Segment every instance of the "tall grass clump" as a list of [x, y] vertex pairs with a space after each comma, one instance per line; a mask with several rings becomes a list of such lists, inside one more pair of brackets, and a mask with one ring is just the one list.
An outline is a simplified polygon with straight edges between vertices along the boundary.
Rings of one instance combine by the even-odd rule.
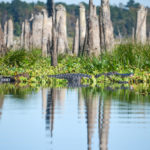
[[[118, 67], [124, 69], [133, 69], [133, 70], [137, 68], [140, 69], [146, 69], [150, 68], [150, 45], [144, 45], [138, 44], [126, 43], [128, 44], [123, 44], [119, 45], [114, 49], [112, 53], [104, 53], [102, 56], [102, 63], [103, 67], [105, 66], [109, 70], [116, 70]], [[107, 64], [108, 66], [105, 65]]]
[[1, 61], [8, 66], [17, 66], [19, 67], [30, 66], [34, 64], [35, 64], [36, 61], [41, 58], [41, 51], [39, 50], [26, 51], [22, 49], [23, 50], [12, 51], [8, 52], [3, 58]]

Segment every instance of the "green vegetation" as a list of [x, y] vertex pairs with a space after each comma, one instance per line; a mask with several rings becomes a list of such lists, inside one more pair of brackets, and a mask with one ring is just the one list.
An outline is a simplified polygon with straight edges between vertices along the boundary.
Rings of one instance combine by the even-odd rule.
[[[11, 51], [7, 53], [5, 57], [0, 57], [0, 71], [1, 75], [8, 76], [15, 76], [18, 82], [24, 85], [24, 84], [35, 85], [33, 84], [40, 85], [50, 85], [55, 84], [63, 86], [66, 85], [67, 82], [63, 80], [56, 80], [48, 78], [47, 75], [51, 75], [67, 73], [82, 73], [92, 75], [92, 79], [82, 79], [83, 84], [89, 84], [93, 86], [100, 84], [106, 83], [110, 83], [118, 81], [127, 81], [131, 84], [140, 83], [150, 83], [150, 55], [149, 53], [150, 49], [150, 45], [139, 45], [128, 43], [130, 44], [123, 44], [116, 47], [112, 53], [104, 53], [100, 56], [96, 58], [97, 57], [85, 57], [87, 56], [78, 57], [66, 55], [62, 55], [58, 57], [58, 67], [52, 67], [50, 63], [50, 58], [43, 58], [41, 55], [41, 50], [25, 51], [26, 50]], [[124, 78], [118, 77], [112, 76], [114, 77], [109, 78], [102, 76], [97, 79], [94, 76], [101, 73], [109, 73], [107, 72], [130, 73], [134, 73], [133, 77]]]
[[[38, 1], [37, 3], [30, 3], [24, 2], [20, 0], [12, 0], [12, 2], [10, 3], [0, 2], [0, 20], [3, 26], [6, 19], [11, 17], [12, 18], [13, 18], [15, 25], [15, 35], [20, 35], [21, 31], [21, 25], [24, 20], [30, 18], [32, 13], [34, 14], [35, 13], [39, 12], [42, 8], [46, 8], [46, 4], [42, 2]], [[129, 0], [126, 6], [120, 3], [119, 6], [114, 6], [116, 5], [111, 6], [111, 16], [114, 28], [114, 32], [116, 36], [118, 36], [120, 31], [122, 36], [126, 37], [131, 36], [132, 32], [132, 28], [136, 26], [136, 16], [139, 5], [139, 3], [135, 3], [134, 0]], [[65, 3], [60, 3], [62, 4], [66, 7], [67, 11], [67, 24], [68, 34], [71, 38], [73, 36], [74, 32], [75, 23], [76, 19], [79, 15], [79, 5], [73, 5], [75, 4], [69, 5], [68, 5]], [[147, 27], [147, 34], [149, 34], [150, 30], [150, 8], [148, 8]], [[86, 3], [83, 4], [86, 6], [87, 14], [88, 12], [88, 4]], [[97, 12], [99, 13], [99, 8], [97, 8]]]

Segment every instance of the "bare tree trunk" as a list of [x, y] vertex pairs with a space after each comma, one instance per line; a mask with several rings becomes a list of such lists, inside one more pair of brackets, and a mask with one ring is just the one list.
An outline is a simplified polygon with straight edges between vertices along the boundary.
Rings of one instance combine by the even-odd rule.
[[59, 4], [58, 6], [57, 4], [56, 11], [56, 32], [57, 38], [56, 36], [57, 42], [57, 53], [59, 54], [63, 54], [68, 53], [69, 49], [68, 43], [67, 30], [67, 24], [66, 9], [63, 5]]
[[25, 29], [24, 36], [24, 46], [25, 50], [29, 50], [30, 48], [30, 24], [27, 19], [26, 21], [25, 19], [25, 24], [24, 25]]
[[7, 45], [7, 34], [8, 30], [7, 32], [8, 28], [8, 21], [5, 21], [4, 26], [4, 45]]
[[92, 55], [97, 56], [99, 56], [100, 52], [100, 40], [99, 25], [99, 19], [96, 12], [96, 6], [93, 5], [93, 1], [91, 0], [89, 2], [89, 9], [90, 7], [88, 20], [87, 27], [87, 34], [88, 32], [87, 39], [84, 53], [90, 56]]
[[[57, 45], [56, 41], [57, 43], [56, 38], [56, 26], [55, 13], [55, 9], [54, 0], [48, 0], [47, 3], [48, 10], [49, 16], [50, 17], [52, 17], [52, 45], [50, 49], [51, 57], [51, 65], [55, 67], [58, 65], [57, 58]], [[48, 43], [49, 46], [51, 44], [49, 43]], [[48, 41], [50, 42], [50, 40]]]
[[136, 37], [136, 41], [140, 43], [145, 44], [147, 39], [146, 30], [146, 26], [147, 14], [147, 10], [148, 9], [144, 8], [144, 6], [141, 6], [141, 7], [138, 12], [137, 17], [137, 22]]
[[43, 14], [43, 27], [42, 31], [43, 29], [42, 34], [42, 55], [43, 57], [47, 57], [48, 55], [48, 50], [47, 43], [48, 45], [48, 41], [49, 39], [51, 44], [52, 40], [52, 17], [48, 17], [47, 11], [44, 9], [42, 10]]
[[72, 51], [74, 55], [78, 56], [79, 52], [79, 20], [77, 19], [75, 28], [75, 32], [73, 46], [73, 51]]
[[43, 21], [43, 17], [42, 13], [41, 13], [34, 15], [34, 16], [32, 24], [32, 36], [33, 48], [36, 48], [41, 49], [42, 47], [42, 35]]
[[105, 51], [105, 47], [104, 36], [103, 28], [102, 17], [102, 11], [100, 7], [99, 21], [100, 25], [100, 41], [101, 51], [102, 53], [104, 49]]
[[113, 26], [112, 24], [110, 11], [109, 0], [101, 0], [102, 14], [101, 13], [102, 17], [102, 24], [104, 36], [105, 50], [111, 51], [113, 49], [114, 45], [114, 39]]
[[79, 22], [79, 55], [82, 55], [83, 53], [84, 46], [85, 42], [86, 34], [86, 25], [87, 27], [86, 22], [86, 13], [85, 6], [81, 3], [80, 2], [80, 7]]
[[148, 38], [148, 42], [150, 45], [150, 33], [149, 31]]
[[0, 24], [0, 56], [4, 56], [7, 50], [6, 45], [4, 43], [4, 35]]
[[132, 31], [132, 43], [136, 42], [135, 41], [135, 28], [133, 26]]
[[55, 12], [55, 6], [53, 1], [53, 7], [52, 22], [53, 26], [52, 27], [52, 40], [51, 55], [51, 65], [55, 67], [58, 65], [57, 58], [57, 50], [56, 35], [56, 27]]
[[93, 14], [93, 0], [89, 0], [89, 16], [92, 16]]
[[7, 48], [13, 48], [14, 37], [13, 32], [14, 32], [13, 23], [12, 19], [9, 19], [6, 23], [5, 21], [4, 30], [4, 43], [6, 44]]
[[25, 23], [23, 21], [22, 26], [22, 30], [20, 40], [20, 45], [22, 49], [24, 46], [24, 33]]

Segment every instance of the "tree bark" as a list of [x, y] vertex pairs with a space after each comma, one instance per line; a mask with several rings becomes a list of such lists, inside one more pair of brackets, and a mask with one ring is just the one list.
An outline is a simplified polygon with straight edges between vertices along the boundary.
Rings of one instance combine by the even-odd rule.
[[105, 50], [109, 51], [113, 51], [112, 50], [114, 46], [114, 35], [113, 31], [114, 31], [111, 19], [110, 9], [109, 0], [101, 0], [101, 5], [102, 9], [101, 7], [102, 11], [101, 13], [102, 17], [102, 24], [104, 39], [105, 46]]
[[56, 32], [57, 38], [56, 36], [57, 42], [57, 53], [60, 54], [64, 54], [68, 52], [69, 50], [68, 41], [67, 32], [67, 28], [66, 19], [67, 21], [66, 17], [67, 19], [66, 14], [66, 9], [63, 5], [59, 4], [58, 6], [57, 4], [56, 11]]
[[75, 32], [73, 46], [73, 51], [72, 51], [74, 55], [78, 56], [79, 52], [79, 19], [76, 20]]
[[81, 3], [80, 2], [80, 6], [79, 10], [80, 8], [79, 21], [79, 55], [82, 55], [83, 53], [84, 46], [85, 42], [86, 32], [86, 25], [87, 27], [86, 22], [86, 15], [85, 6]]
[[[48, 9], [49, 17], [52, 17], [52, 46], [50, 47], [51, 59], [51, 65], [55, 67], [58, 65], [57, 58], [57, 49], [56, 45], [57, 47], [56, 40], [56, 26], [55, 13], [55, 9], [54, 0], [50, 0], [46, 3], [51, 6], [48, 6]], [[48, 43], [49, 46], [51, 44], [49, 43]], [[50, 42], [50, 40], [48, 41]]]
[[141, 6], [141, 7], [138, 12], [137, 17], [137, 21], [136, 36], [136, 41], [142, 44], [145, 44], [147, 40], [146, 30], [146, 26], [147, 14], [147, 10], [148, 9], [144, 8], [144, 6]]

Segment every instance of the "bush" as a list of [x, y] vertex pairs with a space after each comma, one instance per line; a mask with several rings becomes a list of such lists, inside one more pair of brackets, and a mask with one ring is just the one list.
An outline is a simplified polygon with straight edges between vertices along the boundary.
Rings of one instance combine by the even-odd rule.
[[24, 50], [18, 50], [16, 51], [12, 51], [8, 52], [4, 58], [3, 57], [3, 61], [6, 65], [10, 66], [14, 66], [12, 67], [16, 66], [20, 67], [29, 66], [33, 65], [37, 60], [41, 58], [40, 55], [41, 57], [41, 52], [38, 50], [34, 50], [29, 52]]

